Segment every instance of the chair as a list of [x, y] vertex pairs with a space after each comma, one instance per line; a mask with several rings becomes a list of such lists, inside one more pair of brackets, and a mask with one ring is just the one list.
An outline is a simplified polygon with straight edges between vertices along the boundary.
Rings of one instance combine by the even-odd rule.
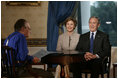
[[[1, 68], [2, 70], [1, 71], [2, 77], [6, 77], [4, 76], [9, 77], [15, 77], [15, 63], [13, 62], [13, 64], [10, 60], [11, 55], [12, 56], [12, 60], [14, 61], [13, 57], [13, 53], [16, 52], [11, 48], [7, 46], [2, 46], [1, 51]], [[7, 52], [7, 53], [6, 54], [6, 52]], [[10, 55], [10, 53], [11, 53], [11, 54]]]
[[[32, 65], [39, 65], [44, 65], [44, 70], [45, 68], [45, 64], [40, 63], [36, 63], [36, 64], [35, 63], [29, 64], [27, 64], [27, 62], [20, 61], [16, 61], [15, 59], [15, 55], [13, 54], [15, 54], [15, 50], [13, 48], [6, 46], [1, 46], [1, 77], [6, 77], [11, 78], [18, 77], [17, 74], [17, 70], [18, 72], [17, 68], [18, 70], [17, 64], [22, 63], [27, 65], [23, 66], [24, 67], [26, 68], [26, 72], [29, 74], [25, 75], [26, 74], [25, 72], [22, 76], [21, 74], [20, 77], [28, 77], [26, 78], [30, 77], [34, 77], [36, 78], [39, 77], [43, 77], [39, 74], [41, 73], [42, 75], [44, 73], [45, 75], [45, 73], [49, 74], [45, 71], [40, 69], [32, 68]], [[40, 73], [36, 73], [35, 71], [38, 71], [36, 72], [40, 71]]]
[[113, 78], [116, 78], [117, 72], [116, 74], [117, 70], [117, 63], [113, 63], [112, 66], [113, 64]]
[[[102, 78], [104, 78], [104, 74], [107, 74], [107, 78], [111, 77], [110, 76], [110, 72], [111, 60], [111, 46], [110, 49], [110, 55], [105, 57], [104, 58], [102, 62], [102, 68], [100, 74]], [[88, 74], [92, 73], [90, 72], [92, 71], [88, 69], [84, 69], [83, 71], [82, 69], [82, 73], [84, 73], [86, 78], [87, 78]]]
[[[110, 70], [111, 58], [112, 57], [107, 57], [107, 56], [103, 59], [102, 64], [102, 70], [101, 68], [102, 71], [100, 73], [101, 77], [104, 78], [104, 74], [107, 74], [107, 78], [109, 78]], [[83, 71], [81, 72], [85, 74], [85, 78], [87, 78], [88, 74], [92, 73], [91, 72], [91, 70], [87, 69], [83, 69], [85, 70], [81, 70]], [[106, 66], [105, 67], [105, 65], [106, 65]]]

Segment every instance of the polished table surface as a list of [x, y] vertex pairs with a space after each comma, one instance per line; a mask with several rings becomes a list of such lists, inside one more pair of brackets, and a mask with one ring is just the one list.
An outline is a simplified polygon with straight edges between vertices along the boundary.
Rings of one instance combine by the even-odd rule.
[[63, 53], [58, 52], [60, 53], [56, 52], [58, 53], [52, 53], [45, 56], [41, 58], [41, 62], [43, 63], [50, 64], [56, 64], [65, 65], [75, 63], [76, 63], [86, 60], [84, 58], [84, 54], [82, 53], [75, 52], [77, 53], [75, 53], [68, 51], [65, 52], [71, 52], [69, 53], [61, 52]]
[[84, 53], [82, 53], [75, 51], [63, 51], [61, 52], [51, 53], [41, 58], [41, 62], [43, 63], [50, 64], [60, 64], [61, 66], [61, 71], [60, 75], [61, 77], [65, 77], [64, 70], [64, 65], [68, 65], [74, 63], [78, 63], [86, 60], [84, 58]]

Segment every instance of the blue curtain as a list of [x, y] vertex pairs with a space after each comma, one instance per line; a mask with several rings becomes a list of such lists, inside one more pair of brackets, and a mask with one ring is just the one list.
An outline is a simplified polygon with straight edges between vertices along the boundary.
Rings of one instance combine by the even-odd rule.
[[72, 12], [76, 2], [74, 1], [51, 1], [49, 2], [48, 11], [48, 16], [47, 31], [47, 50], [50, 51], [56, 51], [58, 37], [59, 35], [58, 31], [59, 33], [59, 24], [65, 20], [66, 18], [70, 16]]

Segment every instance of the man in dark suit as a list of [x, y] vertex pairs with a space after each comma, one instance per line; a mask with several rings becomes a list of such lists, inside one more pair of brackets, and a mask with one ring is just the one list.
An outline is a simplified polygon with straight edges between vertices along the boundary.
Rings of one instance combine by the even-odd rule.
[[85, 52], [84, 57], [86, 61], [81, 63], [77, 65], [78, 70], [76, 70], [77, 72], [73, 74], [77, 77], [80, 77], [81, 73], [81, 70], [87, 68], [89, 68], [92, 72], [91, 71], [91, 76], [92, 78], [96, 78], [99, 77], [99, 71], [100, 73], [102, 59], [106, 56], [108, 56], [110, 53], [110, 45], [108, 35], [98, 30], [98, 28], [100, 25], [100, 21], [98, 17], [92, 16], [91, 18], [90, 16], [89, 22], [89, 26], [90, 32], [86, 33], [81, 35], [80, 38], [79, 42], [76, 48], [76, 50], [81, 51], [79, 52], [84, 52], [84, 54]]

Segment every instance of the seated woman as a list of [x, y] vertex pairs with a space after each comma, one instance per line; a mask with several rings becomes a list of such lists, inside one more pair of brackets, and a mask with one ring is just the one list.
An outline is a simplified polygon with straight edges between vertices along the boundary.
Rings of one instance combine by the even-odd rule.
[[[72, 50], [70, 51], [75, 50], [76, 47], [78, 42], [79, 42], [79, 40], [80, 34], [75, 33], [74, 30], [76, 26], [77, 22], [76, 20], [71, 17], [70, 17], [66, 19], [65, 24], [65, 25], [67, 32], [62, 34], [62, 35], [59, 36], [56, 50], [59, 51], [70, 50]], [[60, 77], [61, 67], [59, 64], [56, 68], [56, 71], [55, 78], [59, 78]], [[65, 76], [66, 78], [69, 77], [69, 69], [68, 65], [65, 65], [64, 68]]]

